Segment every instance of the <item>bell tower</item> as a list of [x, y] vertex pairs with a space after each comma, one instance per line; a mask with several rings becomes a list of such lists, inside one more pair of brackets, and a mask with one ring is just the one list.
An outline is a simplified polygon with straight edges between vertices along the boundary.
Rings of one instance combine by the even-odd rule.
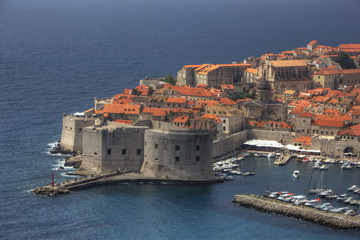
[[261, 79], [257, 79], [256, 92], [256, 99], [261, 102], [266, 103], [266, 104], [271, 102], [272, 95], [271, 88], [271, 87], [268, 81], [263, 78]]

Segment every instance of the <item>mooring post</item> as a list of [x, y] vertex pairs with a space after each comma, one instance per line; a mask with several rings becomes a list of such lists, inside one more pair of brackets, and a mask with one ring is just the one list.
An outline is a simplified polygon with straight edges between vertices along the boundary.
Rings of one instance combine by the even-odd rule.
[[54, 187], [54, 173], [52, 173], [52, 181], [51, 186]]

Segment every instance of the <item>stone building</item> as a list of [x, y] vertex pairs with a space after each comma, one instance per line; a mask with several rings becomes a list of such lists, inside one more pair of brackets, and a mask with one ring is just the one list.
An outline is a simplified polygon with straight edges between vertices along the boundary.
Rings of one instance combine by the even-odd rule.
[[177, 77], [177, 85], [195, 86], [199, 84], [208, 86], [213, 87], [217, 87], [221, 85], [227, 84], [231, 84], [235, 83], [240, 82], [244, 74], [244, 71], [252, 65], [246, 64], [240, 63], [242, 64], [214, 64], [192, 65], [186, 65], [178, 72]]
[[124, 124], [108, 122], [108, 126], [92, 126], [83, 129], [83, 158], [80, 170], [98, 174], [103, 173], [109, 173], [117, 171], [119, 169], [125, 170], [126, 169], [133, 172], [138, 172], [140, 171], [144, 156], [144, 135], [145, 131], [149, 127], [138, 127], [127, 124]]
[[313, 74], [313, 81], [319, 83], [322, 87], [329, 88], [333, 90], [338, 88], [340, 86], [338, 85], [347, 86], [352, 86], [360, 83], [360, 69], [323, 69]]
[[229, 106], [207, 106], [205, 110], [206, 115], [207, 114], [216, 115], [222, 122], [223, 132], [229, 134], [240, 131], [244, 129], [245, 129], [245, 122], [244, 115], [243, 111], [240, 110]]
[[276, 92], [281, 93], [288, 89], [300, 91], [311, 89], [312, 85], [312, 81], [310, 77], [311, 73], [310, 67], [308, 66], [309, 60], [275, 60], [273, 61], [263, 61], [260, 65], [259, 77], [262, 79], [267, 80], [271, 86]]

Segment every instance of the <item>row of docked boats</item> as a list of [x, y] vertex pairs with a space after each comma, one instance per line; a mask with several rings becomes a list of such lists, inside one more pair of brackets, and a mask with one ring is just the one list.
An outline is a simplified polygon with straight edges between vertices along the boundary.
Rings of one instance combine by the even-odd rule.
[[233, 157], [222, 161], [214, 162], [212, 166], [216, 176], [220, 176], [221, 177], [225, 180], [234, 180], [234, 175], [238, 175], [249, 176], [256, 174], [253, 172], [242, 172], [240, 168], [240, 161], [242, 161], [245, 157], [249, 156], [249, 155], [245, 153], [235, 157]]
[[294, 195], [293, 193], [289, 193], [289, 192], [284, 191], [282, 192], [272, 192], [264, 195], [267, 197], [281, 201], [291, 203], [295, 205], [300, 205], [304, 206], [311, 207], [324, 211], [339, 213], [342, 213], [348, 215], [356, 215], [356, 211], [352, 209], [349, 207], [335, 207], [331, 205], [331, 203], [321, 201], [323, 200], [319, 198], [311, 199], [312, 200], [307, 199], [305, 195]]

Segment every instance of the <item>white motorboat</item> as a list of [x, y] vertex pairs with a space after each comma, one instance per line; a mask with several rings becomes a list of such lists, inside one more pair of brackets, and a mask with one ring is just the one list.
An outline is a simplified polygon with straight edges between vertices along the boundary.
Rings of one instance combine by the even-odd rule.
[[358, 186], [356, 185], [354, 185], [346, 189], [349, 191], [354, 191], [358, 189]]
[[276, 157], [275, 156], [275, 154], [273, 153], [269, 153], [267, 157], [270, 158]]
[[300, 176], [300, 171], [296, 170], [293, 172], [293, 177], [297, 177], [296, 178]]
[[319, 170], [328, 170], [328, 167], [325, 165], [324, 165], [320, 167]]

